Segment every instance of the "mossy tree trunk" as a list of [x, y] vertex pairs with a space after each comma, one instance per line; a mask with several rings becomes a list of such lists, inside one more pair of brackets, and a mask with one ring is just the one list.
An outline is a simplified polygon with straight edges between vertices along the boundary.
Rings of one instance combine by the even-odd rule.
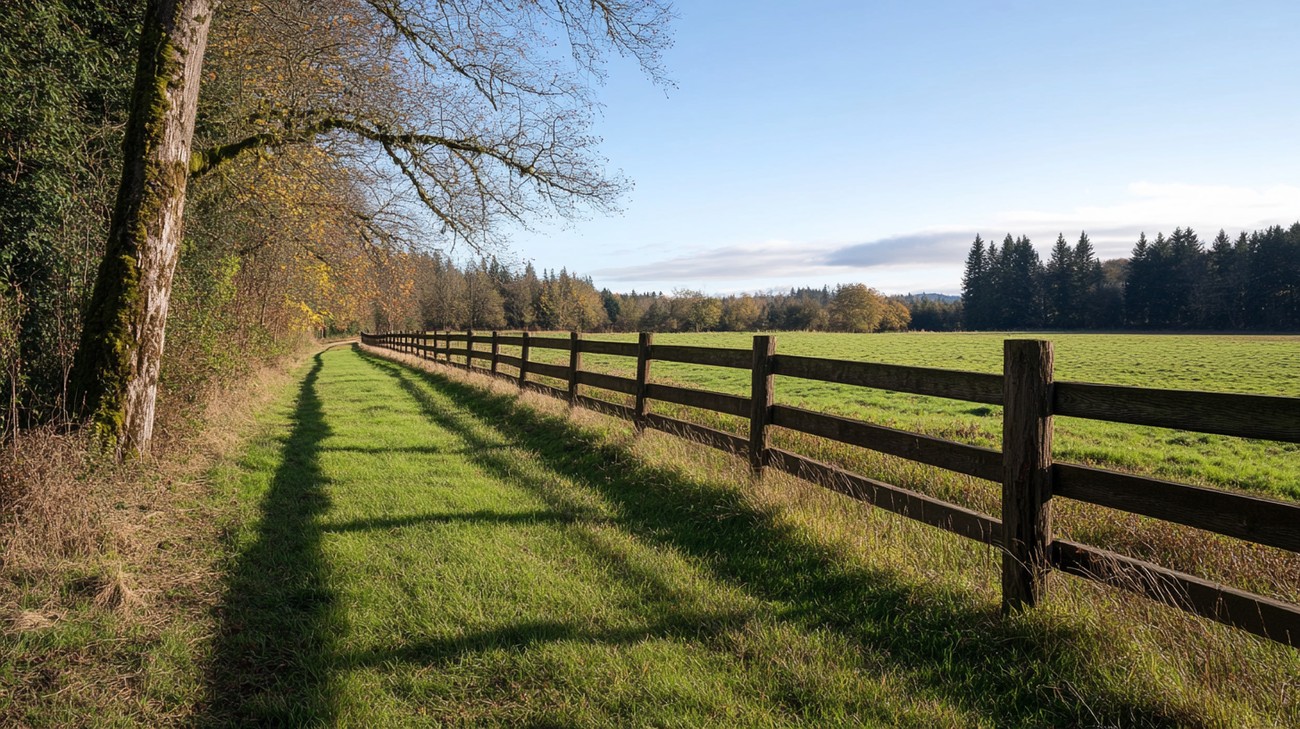
[[73, 374], [74, 408], [87, 417], [100, 438], [120, 456], [148, 452], [153, 426], [156, 396], [173, 275], [178, 258], [196, 108], [205, 46], [216, 0], [149, 0], [145, 13], [131, 109], [124, 144], [124, 168], [107, 244], [86, 316]]

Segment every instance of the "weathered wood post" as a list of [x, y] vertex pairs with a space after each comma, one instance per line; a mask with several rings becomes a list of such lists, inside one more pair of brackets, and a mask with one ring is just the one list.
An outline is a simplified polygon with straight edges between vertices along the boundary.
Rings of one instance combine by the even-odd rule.
[[634, 430], [638, 435], [646, 429], [648, 412], [647, 387], [650, 370], [651, 353], [653, 338], [653, 334], [648, 332], [640, 332], [638, 341], [634, 413]]
[[498, 376], [499, 362], [499, 331], [493, 330], [491, 336], [491, 349], [490, 370], [493, 377]]
[[525, 330], [522, 334], [522, 340], [518, 381], [518, 386], [522, 389], [526, 388], [527, 378], [527, 368], [530, 349], [530, 333]]
[[578, 388], [578, 372], [581, 366], [581, 353], [579, 349], [581, 336], [578, 332], [575, 331], [570, 333], [570, 348], [569, 367], [568, 390], [568, 400], [570, 408], [577, 406]]
[[761, 478], [767, 461], [768, 437], [768, 426], [770, 418], [770, 409], [774, 396], [774, 378], [771, 371], [772, 358], [775, 353], [776, 341], [772, 335], [756, 335], [753, 339], [749, 456], [751, 472], [755, 478]]
[[470, 372], [472, 368], [473, 338], [474, 334], [472, 329], [466, 329], [466, 351], [465, 368], [466, 372]]
[[1002, 512], [1003, 549], [1002, 570], [1003, 613], [1035, 606], [1042, 595], [1047, 575], [1050, 570], [1052, 466], [1053, 421], [1052, 416], [1053, 347], [1051, 342], [1038, 340], [1005, 340], [1004, 345], [1003, 479]]

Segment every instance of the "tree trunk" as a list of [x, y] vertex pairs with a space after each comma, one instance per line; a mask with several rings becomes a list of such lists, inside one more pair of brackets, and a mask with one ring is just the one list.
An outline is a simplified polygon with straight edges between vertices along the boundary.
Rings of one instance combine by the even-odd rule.
[[156, 395], [173, 274], [178, 258], [196, 108], [206, 41], [216, 0], [149, 0], [145, 13], [131, 109], [123, 147], [124, 167], [106, 249], [85, 319], [73, 373], [74, 409], [87, 417], [102, 442], [121, 456], [147, 453], [152, 435]]

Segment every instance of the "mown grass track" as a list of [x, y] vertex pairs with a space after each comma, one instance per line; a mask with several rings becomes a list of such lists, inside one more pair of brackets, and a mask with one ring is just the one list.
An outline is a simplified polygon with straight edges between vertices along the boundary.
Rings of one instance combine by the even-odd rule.
[[[868, 542], [855, 545], [821, 535], [723, 471], [704, 472], [642, 458], [621, 425], [580, 424], [452, 377], [419, 372], [381, 358], [338, 348], [318, 356], [297, 393], [274, 412], [239, 464], [221, 477], [235, 481], [248, 512], [231, 534], [232, 559], [212, 662], [208, 719], [213, 724], [716, 726], [847, 725], [1002, 726], [1227, 724], [1230, 717], [1270, 723], [1233, 692], [1170, 684], [1173, 666], [1100, 635], [1088, 622], [1048, 610], [1010, 621], [997, 615], [990, 551], [874, 512], [860, 513]], [[900, 531], [935, 543], [924, 556], [900, 549]], [[816, 511], [823, 495], [808, 493], [803, 509]]]

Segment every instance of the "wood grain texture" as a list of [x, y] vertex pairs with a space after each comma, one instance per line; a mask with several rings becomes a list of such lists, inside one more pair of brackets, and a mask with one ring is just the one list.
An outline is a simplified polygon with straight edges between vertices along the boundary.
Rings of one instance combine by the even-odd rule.
[[772, 374], [772, 359], [776, 349], [776, 339], [769, 335], [756, 335], [753, 340], [751, 355], [751, 396], [748, 403], [749, 431], [748, 454], [751, 472], [754, 477], [761, 478], [767, 463], [767, 453], [770, 443], [768, 427], [772, 419], [772, 404], [774, 400], [774, 378]]
[[744, 417], [748, 417], [750, 410], [750, 400], [746, 398], [725, 393], [692, 389], [656, 383], [648, 383], [646, 387], [646, 397], [652, 400], [657, 400]]
[[1115, 553], [1058, 539], [1052, 544], [1051, 556], [1053, 565], [1061, 571], [1139, 594], [1161, 603], [1226, 624], [1281, 643], [1300, 648], [1300, 606], [1256, 595]]
[[774, 374], [793, 377], [991, 404], [1001, 404], [1003, 399], [1001, 377], [993, 374], [884, 364], [776, 354], [772, 365]]
[[567, 382], [569, 375], [568, 367], [564, 366], [538, 362], [529, 362], [528, 368], [529, 374], [544, 376], [566, 381]]
[[677, 345], [653, 345], [650, 354], [652, 359], [742, 369], [750, 369], [752, 356], [751, 350], [728, 348], [718, 348]]
[[743, 455], [747, 452], [748, 442], [745, 438], [701, 425], [651, 413], [646, 416], [647, 427], [674, 435], [737, 455]]
[[1053, 412], [1060, 415], [1241, 437], [1300, 443], [1300, 398], [1242, 394], [1155, 389], [1071, 382], [1059, 382], [1054, 385]]
[[1300, 553], [1300, 504], [1173, 482], [1077, 465], [1053, 464], [1053, 495], [1169, 521], [1273, 547]]
[[1052, 410], [1053, 349], [1050, 342], [1037, 340], [1005, 340], [1004, 345], [1004, 376], [1002, 515], [1004, 542], [1002, 564], [1002, 609], [1007, 612], [1035, 606], [1041, 597], [1050, 567], [1052, 468], [1051, 452], [1053, 431]]
[[570, 339], [565, 338], [530, 336], [530, 346], [533, 348], [567, 350], [570, 348]]
[[626, 394], [635, 395], [637, 388], [637, 384], [635, 379], [587, 371], [578, 371], [578, 380], [580, 384], [591, 386]]
[[576, 332], [571, 332], [569, 365], [568, 370], [568, 396], [570, 407], [576, 406], [579, 382], [578, 378], [581, 368], [580, 334]]
[[518, 364], [518, 384], [522, 388], [527, 384], [527, 375], [530, 363], [529, 358], [531, 343], [531, 335], [527, 332], [522, 333], [521, 353]]
[[856, 420], [783, 405], [774, 405], [772, 409], [772, 425], [826, 438], [988, 480], [998, 482], [1002, 481], [1003, 467], [1001, 453], [994, 450], [871, 424]]
[[628, 342], [618, 342], [587, 339], [583, 339], [579, 346], [581, 352], [594, 354], [636, 357], [638, 351], [636, 343]]
[[1001, 524], [994, 518], [909, 490], [852, 473], [836, 467], [777, 448], [769, 448], [768, 465], [779, 470], [850, 497], [892, 512], [986, 544], [997, 546], [1001, 541]]
[[651, 353], [653, 345], [653, 333], [641, 332], [638, 336], [638, 349], [636, 375], [635, 381], [636, 387], [634, 394], [634, 407], [635, 413], [634, 424], [635, 430], [639, 433], [645, 429], [649, 412], [649, 400], [647, 396], [647, 388], [651, 364]]

